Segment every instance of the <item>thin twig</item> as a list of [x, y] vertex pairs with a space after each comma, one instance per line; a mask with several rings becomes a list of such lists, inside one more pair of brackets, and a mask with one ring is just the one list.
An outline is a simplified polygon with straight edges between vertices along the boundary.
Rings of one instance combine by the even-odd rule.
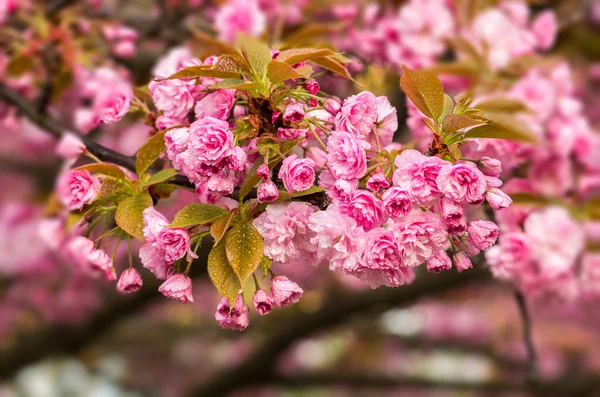
[[519, 290], [515, 290], [515, 297], [521, 317], [523, 337], [527, 351], [528, 371], [527, 380], [529, 384], [533, 385], [538, 382], [537, 359], [537, 355], [533, 341], [532, 334], [532, 327], [531, 320], [524, 295]]

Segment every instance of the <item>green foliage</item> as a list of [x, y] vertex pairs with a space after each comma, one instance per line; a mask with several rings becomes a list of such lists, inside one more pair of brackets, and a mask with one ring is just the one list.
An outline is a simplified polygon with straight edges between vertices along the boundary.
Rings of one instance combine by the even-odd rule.
[[210, 233], [213, 237], [215, 241], [215, 244], [219, 242], [224, 236], [227, 231], [231, 225], [234, 217], [234, 213], [223, 216], [214, 221], [210, 228]]
[[77, 168], [77, 170], [86, 170], [91, 173], [104, 175], [110, 177], [120, 179], [128, 179], [123, 170], [118, 166], [113, 164], [97, 163], [91, 163], [93, 164], [88, 164]]
[[174, 221], [168, 226], [174, 228], [183, 228], [196, 226], [210, 223], [223, 216], [229, 214], [228, 211], [214, 205], [195, 203], [186, 206], [176, 214]]
[[464, 139], [473, 138], [491, 138], [504, 139], [530, 143], [538, 143], [538, 140], [534, 133], [525, 128], [524, 123], [519, 122], [517, 119], [508, 115], [499, 113], [485, 113], [482, 117], [486, 120], [486, 124], [481, 126], [475, 127], [465, 133], [463, 137]]
[[127, 198], [118, 204], [115, 216], [117, 225], [126, 232], [140, 241], [144, 241], [143, 228], [144, 230], [143, 211], [152, 205], [152, 197], [147, 193], [143, 192], [135, 196]]
[[428, 117], [437, 121], [444, 111], [445, 103], [444, 94], [441, 82], [434, 73], [427, 71], [413, 71], [404, 66], [403, 67], [404, 72], [401, 78], [400, 83], [402, 89], [408, 97], [419, 110]]
[[279, 190], [279, 195], [277, 201], [288, 201], [294, 198], [300, 197], [317, 193], [323, 192], [324, 190], [323, 188], [316, 186], [312, 186], [304, 191], [296, 192], [292, 194], [284, 190]]
[[173, 168], [168, 168], [160, 171], [152, 175], [149, 179], [142, 183], [140, 183], [140, 186], [144, 187], [153, 185], [165, 182], [177, 175], [177, 170]]
[[161, 132], [153, 136], [142, 146], [138, 152], [136, 159], [136, 172], [138, 175], [142, 175], [166, 150], [164, 139], [165, 133]]
[[232, 307], [238, 295], [243, 291], [238, 277], [234, 271], [228, 260], [225, 245], [225, 241], [221, 240], [220, 242], [214, 245], [210, 252], [208, 257], [207, 268], [210, 278], [220, 294], [228, 298]]
[[246, 281], [250, 276], [259, 266], [263, 256], [264, 248], [264, 243], [262, 237], [258, 231], [251, 223], [241, 220], [234, 224], [232, 228], [226, 234], [224, 239], [227, 258], [230, 264], [238, 278], [242, 287], [244, 286]]

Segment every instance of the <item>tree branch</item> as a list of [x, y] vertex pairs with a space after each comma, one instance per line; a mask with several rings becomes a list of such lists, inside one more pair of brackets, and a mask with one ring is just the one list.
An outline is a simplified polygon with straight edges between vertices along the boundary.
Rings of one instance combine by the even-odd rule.
[[335, 326], [345, 321], [351, 316], [365, 311], [380, 312], [390, 307], [409, 304], [423, 297], [442, 293], [466, 285], [470, 282], [479, 281], [489, 276], [484, 268], [480, 267], [463, 273], [448, 272], [444, 274], [434, 275], [428, 273], [420, 274], [414, 284], [393, 289], [383, 288], [361, 293], [349, 293], [332, 300], [316, 312], [306, 315], [300, 315], [281, 323], [276, 333], [252, 354], [239, 364], [218, 374], [209, 381], [193, 390], [191, 394], [198, 396], [222, 396], [231, 392], [272, 377], [278, 358], [296, 341], [328, 328]]
[[531, 328], [532, 328], [530, 316], [527, 307], [526, 301], [522, 293], [518, 290], [515, 290], [515, 295], [522, 323], [523, 336], [527, 351], [528, 371], [527, 379], [530, 384], [534, 384], [538, 382], [537, 359], [537, 355], [533, 341]]

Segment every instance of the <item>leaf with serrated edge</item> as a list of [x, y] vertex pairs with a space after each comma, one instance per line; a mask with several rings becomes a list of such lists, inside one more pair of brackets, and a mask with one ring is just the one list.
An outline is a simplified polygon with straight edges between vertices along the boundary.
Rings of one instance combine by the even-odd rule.
[[267, 76], [272, 84], [278, 84], [286, 80], [290, 79], [303, 78], [304, 76], [296, 71], [296, 70], [289, 65], [285, 63], [276, 61], [270, 61], [267, 67]]
[[539, 143], [538, 139], [534, 133], [524, 128], [523, 123], [519, 122], [515, 119], [506, 115], [486, 113], [484, 116], [488, 121], [486, 125], [475, 127], [466, 132], [463, 138], [493, 138], [511, 140], [532, 143]]
[[245, 90], [253, 88], [256, 84], [250, 81], [246, 81], [238, 79], [228, 78], [230, 79], [224, 79], [219, 82], [215, 84], [210, 86], [211, 89], [236, 89]]
[[260, 76], [264, 76], [267, 71], [267, 65], [272, 60], [272, 56], [268, 46], [256, 38], [243, 34], [238, 34], [236, 41], [237, 45], [247, 54], [249, 63], [255, 72]]
[[264, 248], [263, 240], [261, 235], [255, 227], [250, 223], [240, 221], [233, 226], [226, 234], [224, 238], [227, 257], [231, 266], [238, 277], [240, 281], [240, 285], [244, 286], [246, 281], [250, 276], [258, 267], [263, 256]]
[[207, 268], [208, 273], [213, 283], [221, 295], [222, 295], [228, 298], [232, 307], [242, 288], [239, 279], [228, 261], [225, 246], [225, 241], [220, 241], [219, 243], [215, 244], [208, 255]]
[[136, 172], [139, 176], [144, 173], [166, 150], [166, 146], [164, 140], [165, 132], [161, 132], [151, 137], [140, 149], [137, 154], [136, 159]]
[[147, 181], [140, 185], [145, 186], [149, 186], [160, 183], [164, 182], [174, 177], [178, 173], [176, 169], [172, 168], [168, 168], [160, 171], [150, 177]]
[[94, 200], [98, 200], [115, 195], [122, 191], [124, 184], [116, 180], [112, 179], [106, 179], [102, 181], [100, 189]]
[[437, 120], [443, 112], [444, 108], [444, 94], [441, 82], [434, 73], [426, 71], [414, 71], [403, 65], [404, 72], [401, 78], [400, 83], [402, 89], [408, 97], [419, 110], [428, 117]]
[[78, 170], [86, 170], [91, 173], [100, 174], [112, 177], [119, 179], [128, 179], [126, 175], [122, 169], [118, 166], [113, 164], [99, 163], [94, 163], [81, 166], [76, 169]]
[[293, 65], [305, 61], [309, 61], [318, 58], [324, 57], [335, 54], [335, 52], [329, 49], [298, 48], [296, 49], [284, 50], [277, 56], [276, 61], [283, 62], [289, 65]]
[[214, 205], [197, 203], [193, 204], [190, 204], [186, 206], [176, 214], [174, 221], [168, 226], [172, 228], [179, 228], [190, 227], [210, 223], [222, 216], [228, 214], [228, 211]]
[[310, 60], [314, 63], [341, 76], [354, 82], [357, 83], [352, 77], [345, 66], [339, 62], [335, 60], [328, 57], [323, 57]]
[[232, 212], [230, 215], [226, 215], [219, 218], [212, 224], [210, 228], [210, 232], [213, 237], [215, 241], [215, 244], [219, 242], [223, 237], [230, 226], [231, 226], [234, 215]]
[[451, 133], [465, 128], [472, 127], [484, 124], [484, 122], [477, 120], [471, 118], [467, 116], [459, 114], [449, 114], [444, 118], [443, 123], [443, 128], [445, 132]]
[[127, 233], [141, 241], [144, 241], [143, 228], [144, 230], [143, 211], [152, 205], [152, 199], [150, 195], [146, 193], [142, 193], [136, 196], [129, 197], [121, 202], [118, 206], [116, 212], [115, 217], [117, 225]]

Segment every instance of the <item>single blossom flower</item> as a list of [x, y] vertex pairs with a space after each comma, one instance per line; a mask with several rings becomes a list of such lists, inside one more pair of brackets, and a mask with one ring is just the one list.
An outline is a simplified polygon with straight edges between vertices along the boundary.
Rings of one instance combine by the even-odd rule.
[[366, 153], [357, 138], [351, 134], [346, 132], [334, 131], [328, 139], [327, 146], [327, 166], [332, 176], [336, 179], [342, 179], [351, 180], [363, 177], [366, 171], [367, 164], [366, 157]]
[[315, 80], [309, 80], [304, 83], [304, 88], [308, 91], [313, 95], [315, 95], [319, 92], [320, 88], [320, 87], [319, 83]]
[[458, 235], [464, 233], [467, 229], [467, 223], [464, 211], [463, 206], [452, 199], [444, 196], [439, 202], [440, 212], [447, 230], [450, 235]]
[[461, 202], [465, 201], [471, 204], [478, 204], [484, 200], [484, 195], [487, 186], [484, 174], [470, 163], [456, 163], [458, 164], [447, 165], [441, 168], [437, 177], [436, 181], [438, 188], [443, 194], [456, 201]]
[[302, 121], [305, 117], [305, 113], [304, 108], [301, 103], [294, 101], [288, 104], [283, 112], [283, 117], [282, 115], [283, 120], [295, 123]]
[[293, 194], [294, 192], [303, 191], [313, 186], [315, 179], [315, 164], [313, 160], [309, 158], [298, 158], [296, 154], [291, 154], [283, 161], [278, 176], [283, 182], [284, 186], [288, 192]]
[[159, 287], [158, 291], [168, 298], [175, 299], [179, 300], [182, 303], [195, 302], [192, 293], [192, 281], [187, 275], [183, 274], [175, 274], [171, 276]]
[[129, 268], [122, 273], [117, 284], [117, 289], [122, 292], [126, 293], [130, 293], [138, 291], [142, 286], [143, 282], [141, 276], [138, 271], [134, 268]]
[[255, 309], [260, 315], [265, 315], [270, 313], [273, 309], [275, 305], [274, 298], [266, 291], [262, 289], [258, 289], [253, 295], [252, 302]]
[[485, 195], [486, 200], [494, 210], [500, 210], [509, 207], [512, 203], [512, 199], [505, 193], [501, 190], [496, 188], [491, 188], [493, 189], [488, 189]]
[[412, 209], [412, 202], [408, 193], [406, 190], [397, 187], [393, 187], [389, 189], [382, 195], [383, 207], [386, 212], [390, 217], [394, 218], [398, 218], [406, 215], [410, 213]]
[[351, 217], [357, 222], [358, 226], [362, 226], [365, 231], [371, 230], [373, 228], [381, 225], [385, 220], [382, 202], [373, 193], [363, 190], [356, 190], [348, 200], [340, 203], [340, 212]]
[[410, 149], [404, 151], [395, 158], [395, 164], [397, 168], [393, 175], [393, 184], [407, 191], [415, 203], [421, 205], [428, 205], [441, 196], [441, 194], [436, 181], [441, 168], [449, 163], [436, 157], [427, 157], [415, 150]]
[[448, 255], [445, 250], [440, 250], [430, 258], [427, 262], [427, 271], [431, 273], [435, 273], [437, 274], [444, 271], [451, 269], [452, 265], [451, 259]]
[[81, 155], [86, 151], [86, 146], [78, 136], [72, 133], [65, 133], [61, 138], [58, 143], [56, 147], [56, 154], [64, 159], [75, 159]]
[[271, 292], [276, 306], [281, 308], [290, 304], [293, 304], [298, 302], [302, 296], [304, 291], [294, 282], [290, 280], [285, 276], [277, 276], [273, 278], [271, 286]]
[[488, 157], [482, 157], [478, 163], [479, 168], [484, 175], [491, 177], [499, 177], [502, 172], [502, 166], [501, 162], [497, 159], [492, 158]]
[[257, 198], [260, 203], [267, 203], [276, 201], [279, 195], [279, 191], [274, 183], [269, 179], [259, 182], [257, 189]]
[[379, 172], [372, 175], [367, 182], [366, 187], [371, 191], [376, 193], [383, 189], [387, 189], [390, 185], [388, 180], [384, 173]]
[[95, 277], [103, 276], [109, 280], [114, 280], [114, 268], [112, 260], [104, 250], [95, 248], [95, 243], [91, 240], [82, 236], [79, 236], [72, 239], [67, 243], [66, 248], [69, 257], [83, 270]]
[[377, 98], [370, 92], [364, 91], [356, 95], [348, 97], [344, 102], [339, 112], [336, 116], [335, 123], [336, 130], [350, 133], [360, 141], [365, 141], [371, 133], [378, 116], [377, 113]]
[[495, 223], [490, 221], [479, 220], [470, 222], [468, 229], [468, 232], [472, 242], [475, 247], [481, 250], [486, 250], [496, 243], [499, 232], [499, 228]]
[[220, 326], [225, 329], [230, 329], [240, 331], [246, 329], [249, 324], [249, 312], [248, 308], [245, 304], [241, 295], [238, 295], [233, 307], [230, 306], [230, 302], [227, 297], [223, 297], [219, 303], [215, 314], [215, 318], [219, 323]]
[[462, 252], [454, 253], [453, 260], [456, 268], [459, 273], [465, 270], [472, 268], [472, 263], [470, 259]]
[[75, 169], [68, 171], [59, 177], [57, 189], [58, 195], [62, 203], [71, 211], [82, 209], [84, 205], [92, 203], [96, 197], [100, 189], [100, 182], [96, 176], [91, 175], [89, 171], [85, 170], [79, 170]]
[[209, 116], [222, 120], [226, 120], [229, 118], [235, 102], [235, 90], [231, 89], [220, 89], [203, 97], [201, 100], [196, 103], [195, 110], [196, 118], [199, 119]]

